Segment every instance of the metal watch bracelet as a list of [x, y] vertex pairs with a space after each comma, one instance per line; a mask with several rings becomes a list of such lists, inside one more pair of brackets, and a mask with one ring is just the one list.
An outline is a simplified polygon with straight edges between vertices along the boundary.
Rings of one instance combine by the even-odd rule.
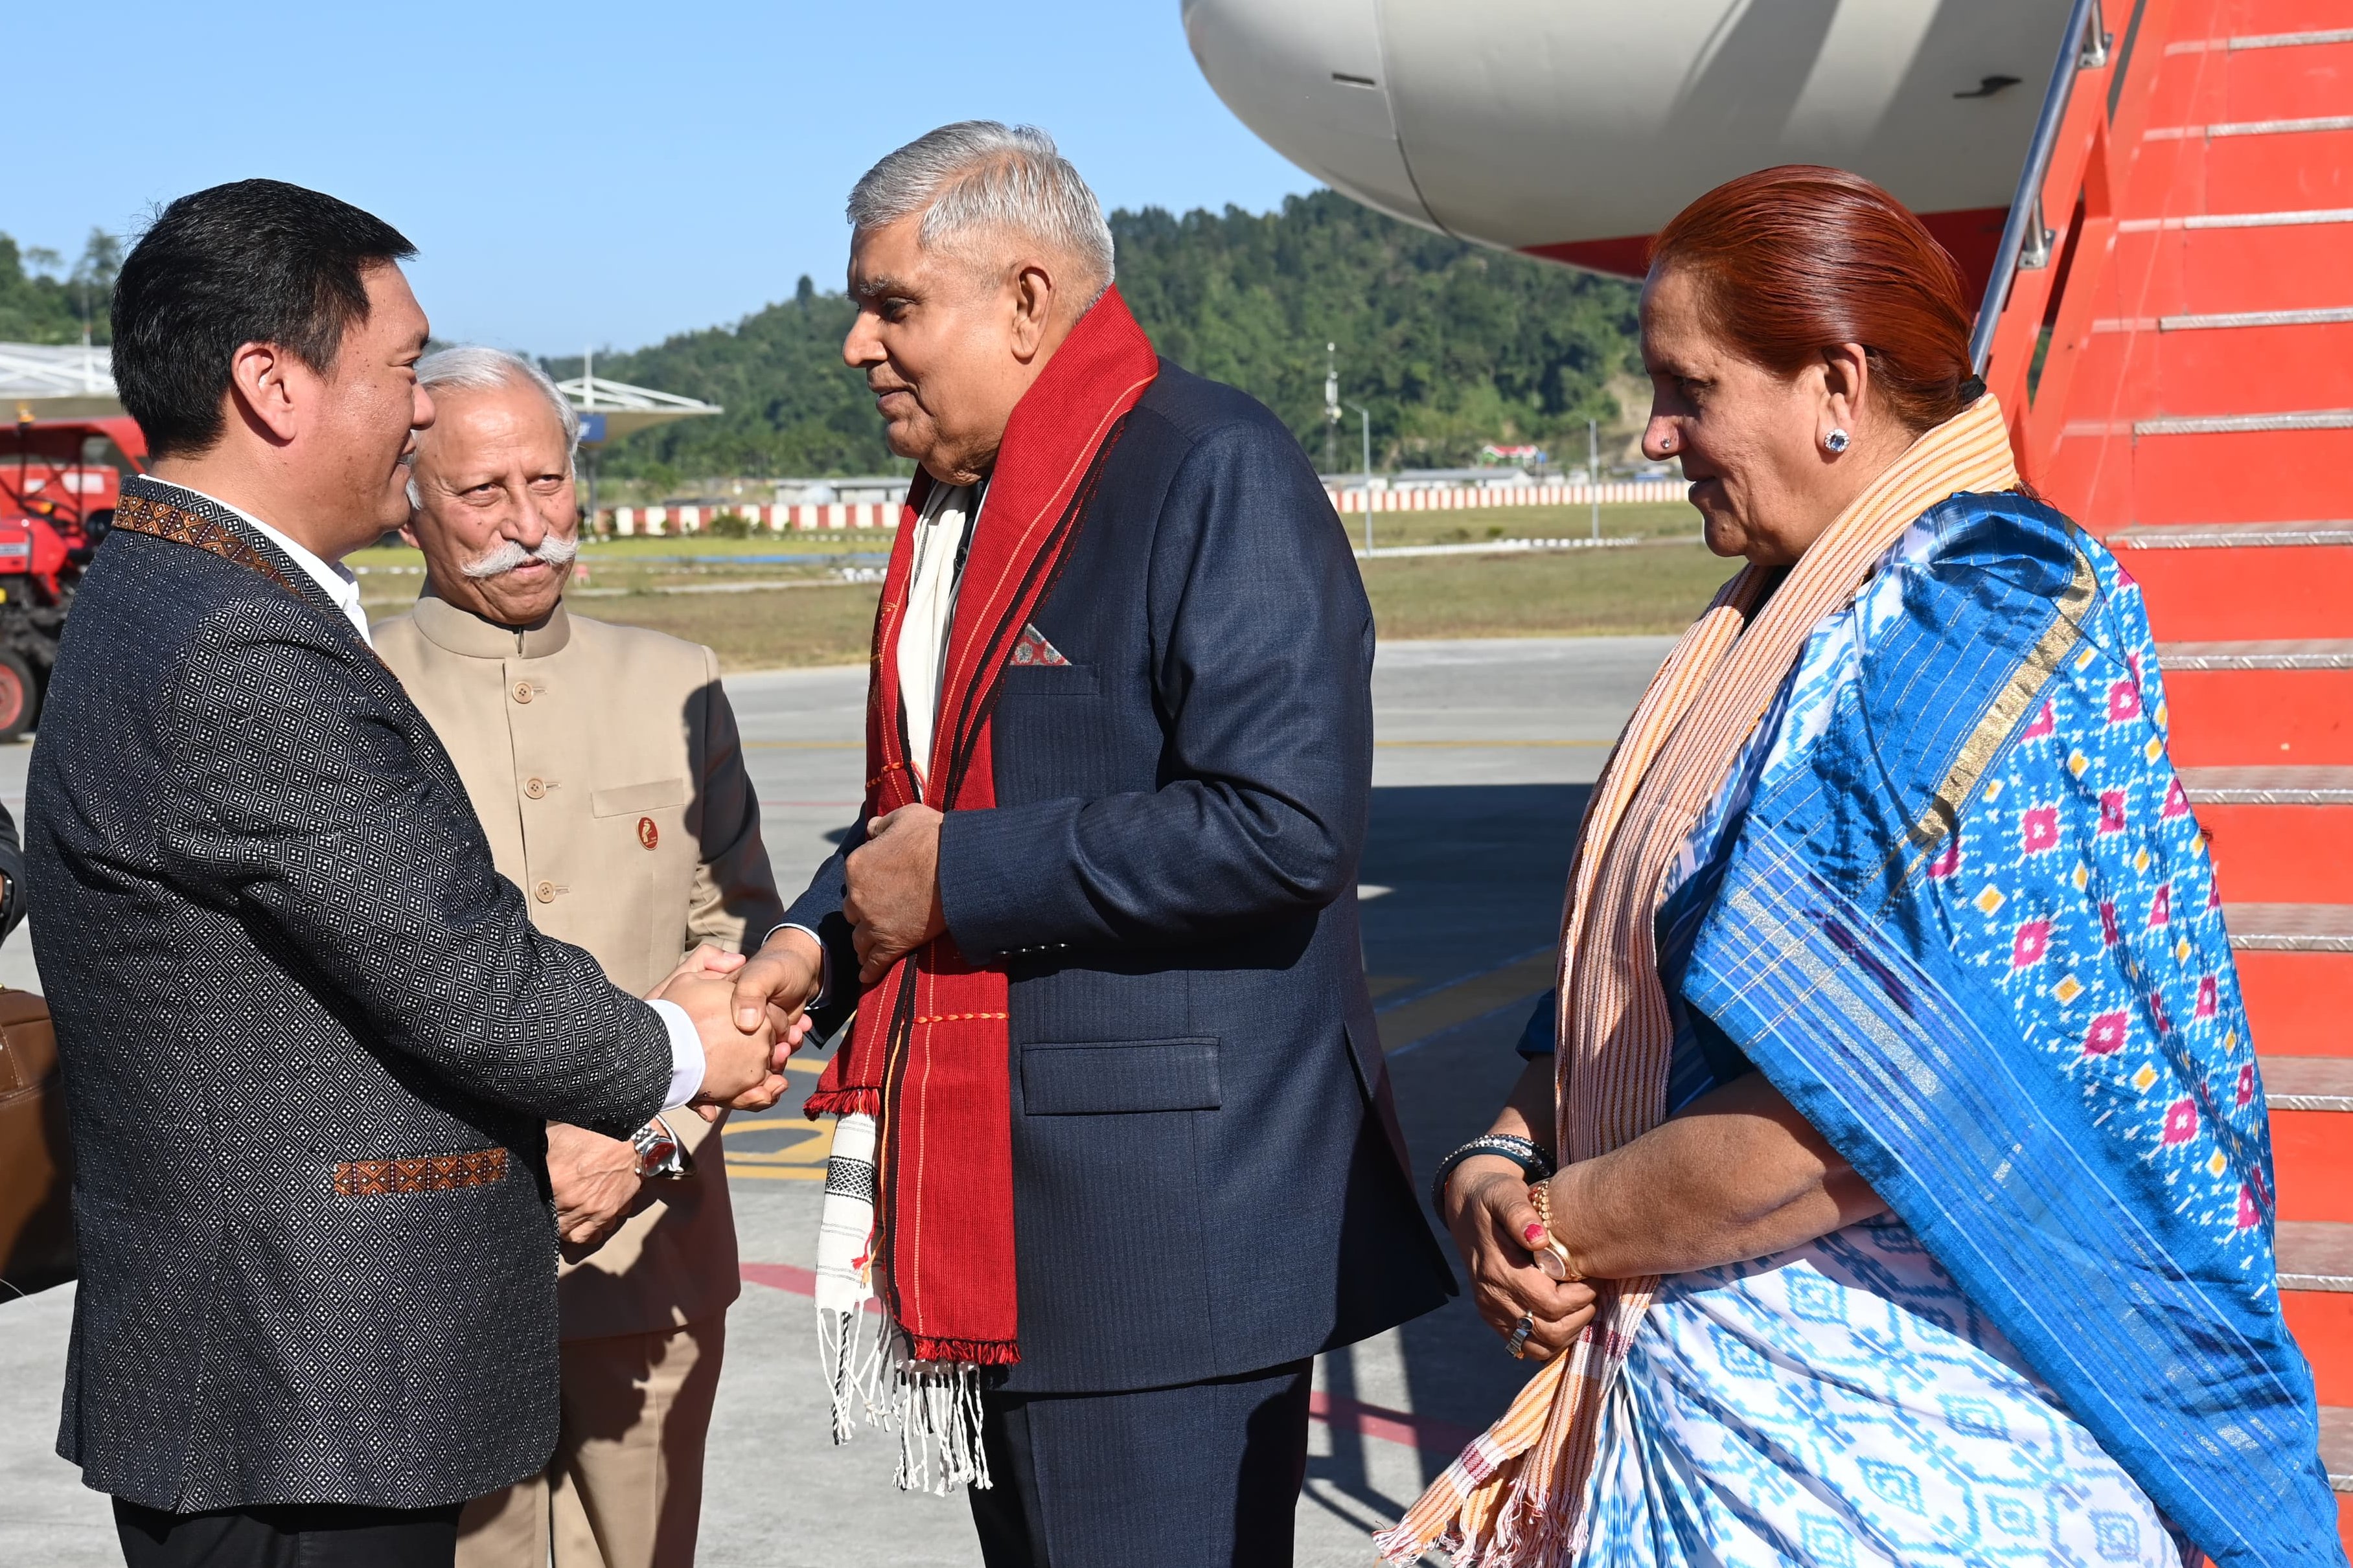
[[1430, 1195], [1432, 1209], [1444, 1223], [1443, 1196], [1446, 1184], [1453, 1170], [1470, 1157], [1490, 1154], [1507, 1159], [1520, 1166], [1528, 1183], [1541, 1182], [1550, 1177], [1556, 1169], [1550, 1156], [1530, 1140], [1515, 1135], [1493, 1132], [1480, 1135], [1452, 1151], [1441, 1161], [1433, 1176]]
[[682, 1144], [661, 1118], [657, 1117], [635, 1131], [632, 1140], [637, 1160], [638, 1176], [642, 1180], [677, 1179], [686, 1174], [691, 1167], [691, 1161]]

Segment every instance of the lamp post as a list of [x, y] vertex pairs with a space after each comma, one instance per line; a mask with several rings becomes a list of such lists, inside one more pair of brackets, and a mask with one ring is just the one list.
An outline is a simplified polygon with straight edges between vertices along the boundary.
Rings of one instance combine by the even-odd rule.
[[1343, 416], [1339, 399], [1336, 369], [1336, 343], [1327, 342], [1327, 373], [1324, 387], [1325, 426], [1324, 433], [1324, 472], [1331, 472], [1335, 466], [1334, 448], [1334, 435]]
[[1362, 467], [1364, 477], [1365, 514], [1366, 547], [1368, 557], [1374, 547], [1372, 468], [1370, 458], [1369, 429], [1369, 413], [1363, 405], [1349, 405], [1350, 408], [1359, 415], [1362, 441]]
[[1598, 453], [1598, 420], [1588, 418], [1588, 476], [1590, 511], [1590, 534], [1595, 541], [1600, 539], [1599, 489], [1600, 478]]

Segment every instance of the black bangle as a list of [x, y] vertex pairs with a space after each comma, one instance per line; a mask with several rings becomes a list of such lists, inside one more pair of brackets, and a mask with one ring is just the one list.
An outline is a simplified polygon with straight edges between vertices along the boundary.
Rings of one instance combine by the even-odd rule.
[[1473, 1139], [1451, 1152], [1440, 1163], [1433, 1175], [1430, 1197], [1433, 1209], [1443, 1221], [1443, 1194], [1448, 1178], [1453, 1170], [1465, 1160], [1477, 1155], [1495, 1155], [1519, 1164], [1528, 1183], [1544, 1182], [1556, 1173], [1551, 1157], [1532, 1141], [1516, 1135], [1488, 1133]]

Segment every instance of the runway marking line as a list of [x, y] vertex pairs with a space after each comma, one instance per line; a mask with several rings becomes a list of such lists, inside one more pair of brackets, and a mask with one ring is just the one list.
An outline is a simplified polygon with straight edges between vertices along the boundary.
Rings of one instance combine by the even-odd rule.
[[757, 1152], [729, 1150], [727, 1157], [731, 1167], [740, 1162], [762, 1164], [822, 1164], [828, 1159], [834, 1129], [829, 1125], [816, 1127], [801, 1141], [778, 1150]]
[[1484, 971], [1424, 992], [1411, 993], [1375, 1011], [1385, 1056], [1393, 1055], [1421, 1040], [1523, 1001], [1530, 1001], [1555, 984], [1556, 964], [1554, 949], [1548, 946]]
[[[1334, 1430], [1415, 1448], [1459, 1453], [1479, 1435], [1476, 1431], [1442, 1419], [1371, 1404], [1318, 1390], [1310, 1393], [1310, 1418], [1323, 1422]], [[745, 1263], [740, 1265], [740, 1276], [748, 1282], [806, 1297], [814, 1297], [817, 1279], [813, 1270], [786, 1264]], [[879, 1301], [868, 1300], [865, 1310], [880, 1315], [881, 1309]]]

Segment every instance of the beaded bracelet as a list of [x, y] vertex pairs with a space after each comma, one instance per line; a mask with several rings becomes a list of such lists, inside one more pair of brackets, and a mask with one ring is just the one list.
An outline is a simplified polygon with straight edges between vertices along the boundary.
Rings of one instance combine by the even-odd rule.
[[1433, 1176], [1430, 1196], [1433, 1210], [1444, 1221], [1443, 1197], [1446, 1183], [1452, 1171], [1465, 1160], [1482, 1154], [1494, 1154], [1518, 1164], [1528, 1181], [1541, 1183], [1555, 1173], [1551, 1157], [1530, 1140], [1515, 1135], [1491, 1132], [1478, 1136], [1451, 1152], [1441, 1161]]

